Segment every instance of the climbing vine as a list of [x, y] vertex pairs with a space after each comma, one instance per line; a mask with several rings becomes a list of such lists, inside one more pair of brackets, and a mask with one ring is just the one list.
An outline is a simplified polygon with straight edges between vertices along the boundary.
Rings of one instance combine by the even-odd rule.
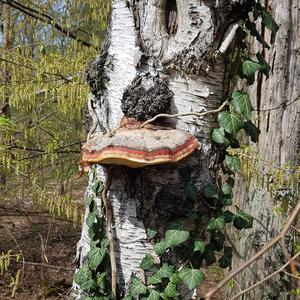
[[[219, 146], [222, 159], [220, 163], [223, 171], [223, 176], [217, 180], [216, 185], [207, 185], [200, 196], [191, 179], [191, 171], [188, 167], [180, 172], [184, 182], [184, 197], [192, 203], [193, 207], [188, 216], [188, 220], [178, 219], [160, 225], [160, 228], [147, 228], [148, 239], [154, 243], [154, 252], [146, 254], [140, 265], [142, 272], [141, 278], [136, 276], [132, 278], [128, 292], [122, 299], [146, 299], [150, 300], [167, 299], [180, 299], [180, 291], [183, 285], [192, 290], [196, 288], [205, 280], [204, 267], [217, 263], [223, 269], [231, 267], [232, 249], [228, 244], [224, 231], [225, 224], [231, 224], [238, 230], [251, 228], [253, 223], [253, 217], [238, 208], [232, 208], [233, 190], [235, 179], [235, 175], [243, 170], [239, 154], [241, 147], [239, 142], [241, 135], [249, 136], [252, 142], [257, 142], [260, 131], [253, 121], [251, 100], [246, 90], [247, 86], [254, 83], [257, 72], [261, 72], [268, 78], [270, 68], [263, 55], [264, 50], [257, 53], [254, 58], [249, 54], [247, 40], [250, 35], [256, 38], [262, 45], [262, 49], [270, 47], [260, 34], [256, 27], [256, 21], [261, 20], [262, 25], [271, 31], [271, 43], [273, 43], [278, 26], [268, 11], [258, 2], [253, 1], [252, 10], [245, 18], [236, 33], [235, 45], [225, 54], [228, 61], [229, 86], [225, 109], [218, 113], [217, 119], [219, 127], [214, 129], [212, 133], [212, 140]], [[87, 261], [75, 276], [75, 281], [88, 296], [83, 299], [113, 299], [115, 295], [112, 295], [108, 288], [109, 276], [108, 243], [104, 230], [103, 209], [96, 206], [95, 197], [98, 197], [103, 189], [103, 185], [95, 176], [94, 170], [94, 179], [91, 194], [87, 195], [86, 202], [89, 212], [85, 223], [89, 227], [90, 247]], [[198, 204], [200, 197], [209, 209], [204, 213], [199, 215]], [[244, 89], [236, 89], [238, 81], [243, 83]]]

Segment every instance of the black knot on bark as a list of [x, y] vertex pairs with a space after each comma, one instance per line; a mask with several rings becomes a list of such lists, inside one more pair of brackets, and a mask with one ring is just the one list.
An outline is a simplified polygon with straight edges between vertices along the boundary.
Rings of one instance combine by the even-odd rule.
[[132, 83], [125, 91], [123, 95], [122, 103], [121, 108], [125, 116], [134, 118], [141, 121], [147, 120], [161, 113], [168, 113], [173, 95], [172, 91], [169, 88], [168, 84], [168, 80], [166, 77], [162, 77], [158, 75], [153, 75], [149, 73], [144, 73], [136, 76]]

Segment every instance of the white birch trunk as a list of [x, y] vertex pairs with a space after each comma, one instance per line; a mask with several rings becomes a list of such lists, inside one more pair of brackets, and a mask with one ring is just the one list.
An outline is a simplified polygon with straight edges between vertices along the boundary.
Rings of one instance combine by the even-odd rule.
[[[165, 1], [161, 0], [128, 1], [122, 0], [113, 0], [111, 21], [107, 46], [94, 65], [96, 75], [90, 75], [98, 78], [102, 87], [98, 89], [94, 85], [92, 99], [99, 122], [98, 130], [108, 130], [118, 127], [122, 115], [121, 104], [124, 92], [133, 82], [136, 76], [145, 79], [144, 83], [147, 95], [147, 85], [151, 86], [156, 76], [163, 78], [174, 95], [168, 113], [181, 113], [211, 110], [219, 106], [224, 93], [224, 65], [221, 59], [213, 60], [213, 54], [217, 50], [226, 27], [233, 19], [225, 19], [234, 5], [229, 1], [177, 0], [177, 32], [169, 35], [167, 26]], [[118, 278], [119, 290], [123, 295], [127, 289], [133, 274], [140, 275], [139, 265], [146, 253], [153, 253], [153, 245], [147, 240], [146, 227], [154, 224], [159, 224], [176, 217], [183, 217], [189, 208], [183, 197], [183, 180], [178, 171], [189, 165], [192, 169], [192, 180], [200, 194], [206, 184], [216, 180], [217, 160], [217, 151], [212, 146], [210, 137], [212, 129], [216, 127], [216, 116], [208, 116], [202, 119], [192, 117], [175, 120], [176, 127], [190, 132], [198, 138], [202, 148], [187, 160], [175, 165], [165, 165], [149, 167], [136, 170], [116, 166], [113, 170], [113, 181], [108, 196], [113, 203], [115, 231], [114, 233], [117, 252]], [[89, 240], [85, 224], [79, 246], [80, 264], [84, 264], [89, 248]], [[97, 166], [97, 175], [105, 182], [105, 172], [101, 166]], [[191, 299], [191, 295], [186, 295], [184, 299]]]

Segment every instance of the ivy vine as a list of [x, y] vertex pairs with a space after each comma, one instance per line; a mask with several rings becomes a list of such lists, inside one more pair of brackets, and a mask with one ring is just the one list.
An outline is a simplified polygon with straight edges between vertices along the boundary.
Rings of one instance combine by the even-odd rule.
[[[185, 183], [184, 196], [193, 203], [195, 209], [190, 212], [189, 219], [193, 226], [188, 226], [181, 220], [174, 220], [166, 224], [164, 234], [159, 233], [156, 228], [147, 228], [148, 239], [154, 243], [155, 254], [146, 254], [139, 267], [145, 271], [147, 281], [143, 282], [139, 277], [133, 277], [127, 294], [123, 300], [139, 299], [148, 300], [171, 299], [180, 299], [179, 289], [183, 285], [192, 290], [199, 286], [205, 279], [205, 275], [201, 268], [216, 263], [222, 268], [227, 268], [231, 266], [232, 254], [232, 248], [226, 244], [226, 238], [223, 232], [225, 224], [231, 223], [238, 230], [251, 228], [253, 223], [253, 217], [236, 207], [234, 211], [228, 207], [232, 205], [234, 181], [235, 174], [241, 171], [241, 162], [234, 149], [239, 148], [238, 135], [243, 131], [253, 142], [257, 142], [260, 131], [252, 121], [252, 113], [253, 109], [249, 94], [243, 89], [238, 90], [234, 88], [226, 100], [230, 102], [225, 111], [220, 112], [217, 116], [219, 127], [212, 131], [212, 139], [224, 151], [224, 159], [222, 165], [226, 180], [220, 180], [216, 186], [210, 185], [206, 186], [201, 196], [209, 206], [209, 212], [202, 215], [197, 214], [197, 205], [198, 195], [196, 187], [191, 182], [191, 170], [185, 170], [183, 176]], [[259, 3], [253, 2], [252, 11], [237, 30], [234, 50], [225, 54], [229, 60], [228, 71], [234, 87], [237, 80], [244, 80], [247, 86], [254, 83], [256, 73], [261, 72], [268, 78], [270, 67], [264, 58], [263, 51], [270, 46], [259, 33], [256, 27], [256, 21], [259, 17], [263, 25], [271, 31], [271, 44], [274, 40], [278, 26], [269, 12]], [[108, 243], [103, 226], [103, 220], [98, 214], [95, 199], [103, 189], [102, 181], [96, 180], [93, 184], [91, 194], [87, 196], [86, 202], [89, 212], [86, 222], [91, 242], [87, 263], [78, 271], [75, 277], [75, 281], [88, 296], [83, 299], [114, 299], [107, 287], [110, 280], [109, 275], [105, 270], [109, 270], [108, 249]], [[257, 53], [255, 58], [249, 57], [247, 39], [249, 35], [255, 37], [262, 46], [262, 51]], [[207, 237], [203, 239], [203, 228], [207, 229]]]

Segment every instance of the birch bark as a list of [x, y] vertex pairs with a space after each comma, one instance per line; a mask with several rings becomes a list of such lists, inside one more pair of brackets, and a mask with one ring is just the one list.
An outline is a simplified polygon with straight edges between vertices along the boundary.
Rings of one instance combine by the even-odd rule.
[[[153, 102], [164, 98], [164, 93], [172, 94], [170, 106], [163, 112], [174, 113], [197, 112], [218, 108], [224, 96], [225, 65], [222, 58], [213, 58], [222, 41], [223, 35], [230, 23], [238, 20], [247, 10], [247, 1], [218, 1], [178, 0], [169, 1], [157, 0], [130, 1], [120, 0], [113, 0], [111, 19], [108, 38], [101, 54], [89, 68], [88, 77], [92, 92], [90, 98], [98, 119], [98, 131], [106, 132], [117, 127], [124, 113], [121, 103], [125, 98], [131, 100], [138, 94], [139, 101], [136, 105], [140, 112], [146, 109], [142, 103], [149, 101], [150, 91], [157, 91], [157, 82], [163, 82], [168, 87], [160, 94], [154, 94]], [[202, 119], [192, 117], [176, 120], [170, 125], [188, 131], [198, 138], [202, 148], [192, 156], [179, 164], [154, 166], [136, 170], [115, 166], [112, 171], [112, 184], [108, 195], [113, 205], [118, 278], [118, 286], [121, 299], [126, 292], [133, 275], [140, 275], [139, 265], [146, 253], [153, 254], [153, 245], [147, 238], [147, 226], [162, 226], [166, 221], [176, 218], [185, 218], [191, 207], [184, 197], [184, 183], [180, 172], [188, 167], [191, 171], [191, 179], [200, 194], [206, 184], [215, 182], [218, 165], [218, 154], [211, 142], [211, 130], [216, 127], [216, 116], [208, 116]], [[89, 249], [89, 241], [86, 224], [84, 225], [78, 251], [81, 266], [86, 262]], [[106, 175], [105, 171], [99, 164], [96, 168], [97, 177], [105, 181]], [[208, 208], [199, 200], [199, 210], [205, 212]], [[191, 299], [191, 295], [183, 292], [184, 299]], [[93, 177], [90, 172], [90, 184], [87, 190], [88, 195]], [[98, 199], [100, 208], [102, 199]]]

